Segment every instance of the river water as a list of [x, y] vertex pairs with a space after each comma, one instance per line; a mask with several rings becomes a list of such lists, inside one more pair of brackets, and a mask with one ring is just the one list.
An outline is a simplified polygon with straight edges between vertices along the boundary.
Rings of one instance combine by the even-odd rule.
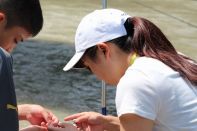
[[[16, 90], [19, 102], [24, 102], [41, 104], [53, 108], [61, 109], [66, 111], [65, 113], [77, 112], [82, 111], [89, 110], [100, 111], [100, 101], [101, 83], [94, 77], [96, 76], [91, 75], [89, 71], [85, 70], [72, 70], [68, 72], [63, 72], [62, 68], [74, 53], [74, 48], [71, 46], [59, 43], [53, 44], [45, 42], [47, 41], [41, 42], [40, 40], [37, 44], [37, 41], [28, 41], [15, 50], [14, 55], [14, 72], [15, 76]], [[109, 92], [113, 92], [113, 88], [108, 88]], [[108, 99], [112, 99], [111, 97]]]
[[[101, 0], [41, 0], [41, 1], [45, 23], [43, 29], [38, 36], [19, 45], [13, 53], [14, 63], [14, 76], [16, 87], [17, 98], [19, 103], [33, 103], [40, 104], [52, 110], [60, 119], [62, 121], [65, 115], [83, 111], [95, 111], [100, 112], [101, 105], [100, 97], [101, 99], [101, 81], [97, 80], [96, 77], [85, 70], [72, 70], [64, 73], [62, 69], [74, 53], [74, 35], [78, 24], [84, 15], [96, 9], [100, 9], [102, 6]], [[197, 1], [195, 0], [156, 0], [108, 0], [108, 8], [117, 8], [123, 10], [133, 16], [138, 16], [147, 18], [159, 26], [178, 50], [197, 60]], [[115, 96], [115, 87], [107, 86], [107, 103], [108, 113], [112, 115], [116, 115], [114, 100]], [[28, 124], [20, 123], [22, 127]]]

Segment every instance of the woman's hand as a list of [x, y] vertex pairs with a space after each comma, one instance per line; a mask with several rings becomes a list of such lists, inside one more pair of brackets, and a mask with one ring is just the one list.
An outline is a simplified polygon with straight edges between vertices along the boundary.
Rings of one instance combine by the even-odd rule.
[[30, 125], [32, 126], [29, 126], [20, 130], [21, 131], [48, 131], [46, 127], [43, 127], [35, 125]]
[[77, 126], [77, 127], [79, 130], [88, 131], [103, 131], [104, 129], [104, 124], [105, 120], [104, 122], [105, 119], [103, 115], [95, 112], [84, 112], [76, 114], [66, 117], [64, 120], [67, 121], [73, 120]]
[[64, 123], [60, 123], [59, 122], [58, 127], [56, 127], [52, 125], [48, 125], [48, 131], [79, 131], [76, 126], [71, 125], [73, 124]]
[[47, 123], [54, 123], [52, 124], [57, 125], [59, 121], [58, 120], [57, 118], [53, 113], [39, 105], [23, 104], [25, 105], [19, 105], [18, 107], [19, 119], [22, 120], [26, 120], [30, 122], [31, 124], [36, 125], [45, 125]]

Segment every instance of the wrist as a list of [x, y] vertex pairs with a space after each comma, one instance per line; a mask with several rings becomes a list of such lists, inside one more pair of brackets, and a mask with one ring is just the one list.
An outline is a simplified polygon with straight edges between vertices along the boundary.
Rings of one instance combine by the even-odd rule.
[[27, 115], [29, 111], [29, 105], [27, 104], [21, 104], [23, 105], [18, 105], [18, 114], [19, 120], [27, 120]]
[[120, 125], [119, 118], [118, 117], [110, 116], [106, 116], [105, 115], [104, 120], [105, 118], [103, 126], [104, 130], [109, 131], [120, 131]]

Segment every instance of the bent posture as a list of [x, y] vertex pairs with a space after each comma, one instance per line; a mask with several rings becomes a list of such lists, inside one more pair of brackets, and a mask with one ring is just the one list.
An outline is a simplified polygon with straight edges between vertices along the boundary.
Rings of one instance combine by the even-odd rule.
[[75, 46], [76, 52], [72, 59], [68, 63], [63, 70], [67, 71], [72, 68], [80, 68], [84, 67], [88, 69], [100, 79], [104, 80], [106, 83], [117, 86], [116, 96], [115, 100], [118, 117], [108, 116], [104, 116], [98, 113], [92, 112], [85, 112], [69, 116], [65, 118], [66, 121], [70, 120], [74, 120], [77, 125], [78, 129], [89, 131], [120, 131], [185, 131], [196, 131], [197, 127], [197, 65], [195, 61], [178, 53], [171, 43], [156, 25], [146, 19], [138, 17], [132, 17], [119, 10], [113, 9], [105, 9], [101, 10], [97, 10], [85, 16], [80, 23], [77, 29], [75, 39]]

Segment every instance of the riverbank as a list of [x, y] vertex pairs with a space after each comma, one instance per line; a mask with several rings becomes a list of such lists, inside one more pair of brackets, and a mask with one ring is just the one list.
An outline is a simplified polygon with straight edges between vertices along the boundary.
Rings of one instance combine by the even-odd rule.
[[[108, 0], [108, 8], [115, 8], [120, 9], [126, 12], [132, 16], [137, 16], [144, 17], [152, 21], [161, 28], [161, 29], [167, 36], [177, 49], [186, 54], [192, 57], [197, 60], [197, 7], [197, 0], [172, 0], [174, 1], [168, 0], [163, 1], [161, 0], [127, 0], [118, 0], [115, 2], [111, 0]], [[57, 42], [70, 43], [74, 43], [74, 36], [76, 28], [82, 17], [93, 10], [102, 8], [101, 0], [92, 0], [91, 2], [88, 0], [78, 0], [73, 2], [72, 0], [60, 0], [56, 1], [52, 0], [41, 0], [45, 22], [44, 24], [44, 28], [36, 39], [40, 40], [48, 40]]]

